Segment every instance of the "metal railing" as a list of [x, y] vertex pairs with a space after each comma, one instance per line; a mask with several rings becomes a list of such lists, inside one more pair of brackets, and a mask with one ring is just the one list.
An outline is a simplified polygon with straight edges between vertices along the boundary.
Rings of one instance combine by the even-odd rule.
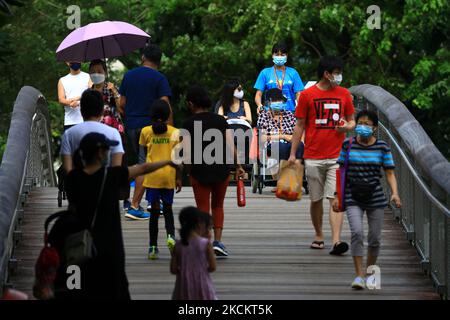
[[[378, 136], [390, 145], [396, 165], [396, 176], [398, 180], [399, 190], [403, 205], [401, 209], [393, 209], [394, 215], [400, 221], [406, 232], [407, 239], [415, 246], [422, 260], [421, 264], [424, 271], [431, 276], [437, 292], [445, 299], [449, 299], [450, 293], [450, 164], [438, 150], [418, 122], [412, 115], [403, 103], [380, 87], [366, 84], [349, 88], [355, 99], [355, 107], [360, 110], [369, 109], [377, 112], [380, 121], [379, 126]], [[387, 193], [390, 192], [384, 179], [384, 186]]]
[[46, 100], [39, 91], [32, 87], [26, 86], [20, 90], [15, 102], [12, 114], [7, 143], [0, 168], [0, 297], [5, 287], [9, 286], [9, 277], [17, 267], [17, 262], [14, 256], [14, 249], [21, 236], [19, 228], [23, 213], [23, 208], [28, 194], [33, 186], [55, 186], [56, 179], [53, 167], [50, 122]]

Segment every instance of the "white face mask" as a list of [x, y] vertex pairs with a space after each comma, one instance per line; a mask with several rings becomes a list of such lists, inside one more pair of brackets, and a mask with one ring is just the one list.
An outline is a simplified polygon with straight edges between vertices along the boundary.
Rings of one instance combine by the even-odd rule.
[[100, 84], [104, 82], [105, 82], [105, 74], [97, 73], [93, 73], [89, 75], [94, 85], [95, 84]]
[[332, 82], [337, 85], [341, 85], [339, 84], [341, 83], [343, 78], [342, 75], [343, 74], [340, 74], [332, 76], [334, 77], [334, 80], [330, 82]]
[[234, 97], [240, 100], [241, 99], [242, 99], [244, 95], [244, 91], [242, 89], [241, 91], [235, 90], [234, 93]]

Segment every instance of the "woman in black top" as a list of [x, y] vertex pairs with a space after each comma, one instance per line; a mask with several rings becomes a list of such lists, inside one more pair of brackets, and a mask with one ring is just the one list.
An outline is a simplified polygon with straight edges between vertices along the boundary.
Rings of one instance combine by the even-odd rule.
[[[197, 206], [201, 211], [212, 213], [214, 225], [214, 240], [213, 245], [216, 255], [223, 256], [228, 256], [228, 252], [221, 241], [224, 217], [223, 204], [229, 180], [230, 169], [228, 164], [233, 164], [236, 160], [236, 151], [234, 146], [233, 137], [227, 123], [223, 116], [207, 111], [211, 109], [211, 101], [206, 91], [200, 87], [194, 86], [188, 90], [186, 99], [188, 107], [193, 116], [186, 120], [183, 125], [183, 129], [189, 131], [190, 139], [183, 139], [183, 151], [187, 153], [184, 156], [185, 161], [188, 165], [191, 181]], [[245, 173], [239, 163], [236, 168], [236, 175], [241, 176]], [[213, 142], [206, 141], [209, 134], [211, 134]], [[227, 155], [233, 155], [233, 159], [227, 159]], [[201, 133], [201, 135], [195, 135], [196, 132]]]
[[[122, 166], [106, 168], [107, 172], [104, 188], [93, 229], [92, 234], [97, 253], [96, 257], [81, 267], [81, 290], [67, 290], [57, 293], [57, 298], [64, 299], [94, 299], [125, 300], [130, 299], [128, 288], [128, 283], [125, 271], [125, 255], [121, 227], [119, 203], [119, 189], [128, 184], [130, 179], [156, 170], [172, 163], [168, 160], [151, 164], [147, 163], [126, 168]], [[89, 133], [81, 140], [79, 148], [74, 156], [75, 169], [70, 172], [66, 180], [66, 189], [70, 207], [74, 209], [81, 227], [86, 228], [91, 224], [97, 203], [104, 174], [104, 166], [110, 146], [118, 145], [118, 141], [109, 140], [101, 133]], [[65, 270], [61, 270], [59, 277], [64, 279]]]

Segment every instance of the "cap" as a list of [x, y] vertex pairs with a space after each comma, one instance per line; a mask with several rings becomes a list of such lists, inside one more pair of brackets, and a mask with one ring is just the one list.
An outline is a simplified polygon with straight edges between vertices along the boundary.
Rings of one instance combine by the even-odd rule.
[[108, 139], [105, 135], [97, 132], [93, 132], [86, 134], [81, 140], [79, 148], [83, 151], [88, 151], [96, 150], [100, 148], [104, 148], [108, 149], [113, 146], [116, 146], [120, 143], [117, 141]]

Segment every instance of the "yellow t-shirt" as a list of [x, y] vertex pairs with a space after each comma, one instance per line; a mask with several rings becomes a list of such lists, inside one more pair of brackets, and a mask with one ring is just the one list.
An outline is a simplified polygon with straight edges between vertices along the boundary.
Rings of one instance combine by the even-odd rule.
[[[139, 144], [147, 148], [147, 153], [146, 162], [151, 163], [166, 160], [171, 160], [172, 150], [179, 142], [179, 130], [173, 126], [167, 125], [168, 130], [162, 134], [155, 134], [151, 126], [144, 127], [141, 132]], [[169, 189], [175, 189], [176, 185], [176, 169], [170, 166], [166, 166], [153, 172], [146, 174], [144, 179], [143, 186], [146, 188]]]

